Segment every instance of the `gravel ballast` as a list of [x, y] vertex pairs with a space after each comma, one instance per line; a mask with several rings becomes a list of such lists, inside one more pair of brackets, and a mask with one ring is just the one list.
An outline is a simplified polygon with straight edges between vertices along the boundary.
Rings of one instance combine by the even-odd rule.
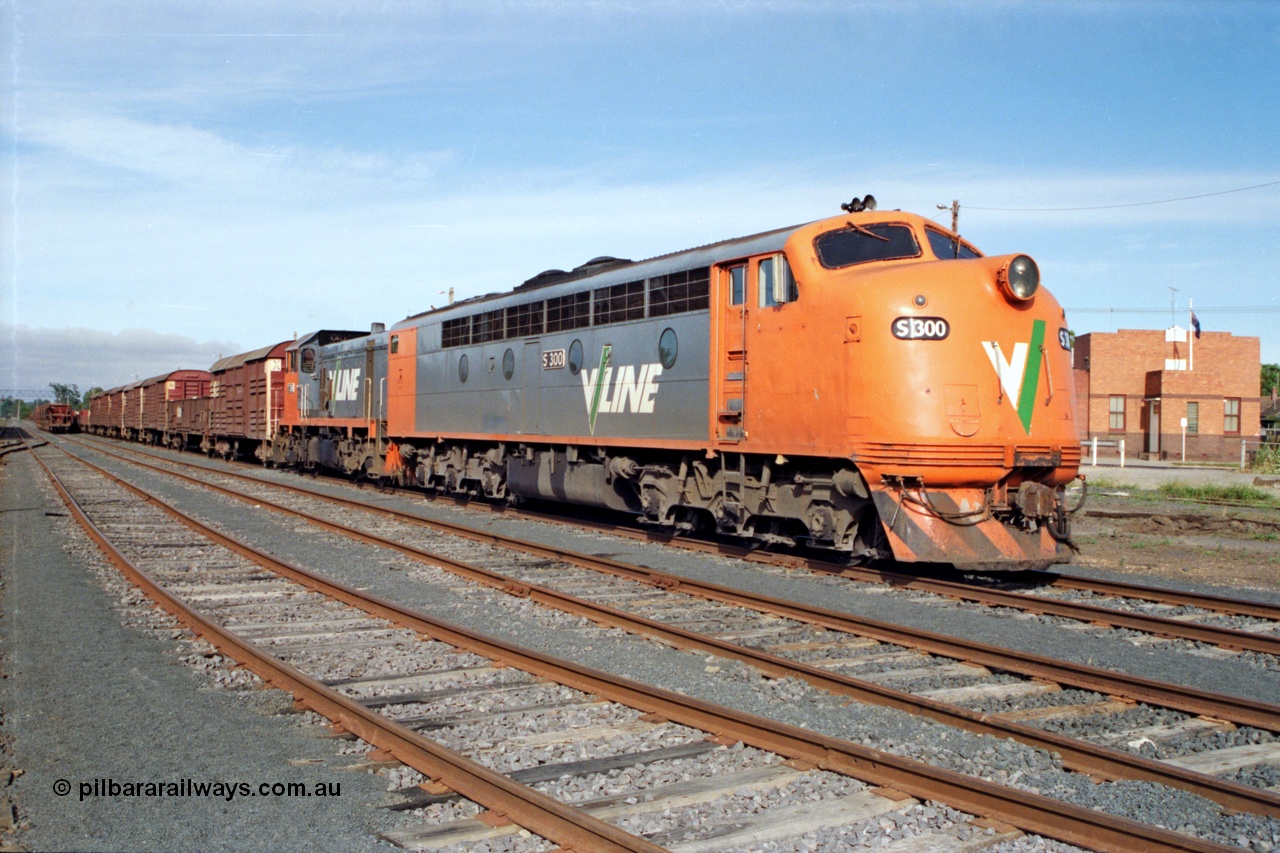
[[[26, 453], [9, 456], [0, 474], [5, 593], [0, 631], [5, 657], [0, 699], [14, 769], [22, 771], [12, 786], [21, 828], [20, 843], [34, 850], [395, 850], [373, 834], [396, 825], [396, 818], [375, 806], [390, 800], [382, 777], [341, 769], [354, 763], [318, 725], [303, 726], [286, 693], [266, 689], [218, 690], [179, 659], [194, 654], [186, 632], [158, 622], [146, 631], [124, 626], [115, 599], [132, 597], [124, 585], [107, 592], [95, 579], [91, 564], [104, 565], [95, 547], [84, 539], [40, 471]], [[320, 783], [339, 797], [181, 796], [182, 787], [125, 797], [123, 785], [130, 783], [188, 784], [193, 783], [248, 783], [255, 791], [260, 784], [301, 783], [312, 793]], [[118, 796], [79, 796], [82, 785], [92, 787], [96, 779], [102, 791], [112, 783], [123, 786]], [[60, 779], [71, 785], [67, 796], [54, 793]]]
[[[121, 470], [161, 496], [206, 519], [220, 519], [262, 547], [321, 572], [450, 621], [509, 638], [544, 651], [702, 698], [965, 772], [976, 773], [1026, 789], [1063, 797], [1088, 807], [1157, 822], [1226, 843], [1266, 850], [1280, 842], [1277, 823], [1246, 815], [1224, 817], [1216, 807], [1197, 798], [1138, 783], [1096, 785], [1085, 778], [1061, 772], [1058, 759], [1009, 742], [971, 736], [882, 709], [850, 705], [799, 682], [766, 679], [745, 666], [683, 652], [654, 648], [654, 644], [544, 610], [528, 601], [473, 587], [457, 578], [446, 584], [427, 583], [435, 573], [387, 552], [359, 545], [250, 505], [210, 496], [162, 475], [144, 473], [115, 461], [103, 465]], [[1016, 647], [1020, 641], [1036, 652], [1054, 628], [1038, 620], [1012, 619], [981, 610], [836, 579], [763, 571], [732, 561], [536, 523], [489, 516], [397, 498], [383, 500], [424, 513], [465, 518], [468, 523], [498, 526], [528, 537], [644, 563], [710, 580], [818, 603], [875, 618], [908, 623]], [[1073, 658], [1111, 667], [1170, 672], [1152, 677], [1232, 685], [1225, 692], [1280, 696], [1274, 669], [1238, 661], [1210, 662], [1171, 650], [1129, 645], [1121, 634], [1069, 632], [1070, 643], [1053, 642], [1055, 653], [1069, 646]], [[348, 492], [338, 485], [311, 483], [315, 488]]]
[[[1080, 775], [1062, 773], [1058, 759], [1011, 742], [968, 735], [881, 708], [852, 706], [797, 681], [766, 679], [747, 667], [694, 654], [655, 648], [651, 643], [548, 612], [531, 602], [472, 587], [459, 579], [444, 585], [419, 582], [414, 576], [436, 574], [395, 555], [325, 533], [261, 509], [198, 492], [167, 477], [108, 461], [104, 466], [125, 471], [162, 496], [207, 519], [219, 519], [275, 554], [437, 616], [544, 651], [701, 698], [968, 773], [973, 773], [1114, 814], [1136, 816], [1220, 842], [1267, 850], [1280, 843], [1280, 823], [1246, 815], [1224, 816], [1213, 803], [1148, 784], [1124, 782], [1098, 785]], [[1050, 625], [1035, 619], [1009, 618], [986, 611], [832, 578], [764, 571], [733, 561], [542, 524], [497, 517], [364, 492], [366, 498], [412, 508], [425, 515], [448, 516], [585, 551], [603, 553], [708, 580], [804, 600], [878, 619], [901, 622], [1045, 654]], [[1211, 661], [1168, 649], [1131, 646], [1120, 633], [1062, 632], [1068, 641], [1050, 641], [1054, 652], [1078, 661], [1275, 701], [1280, 696], [1280, 682], [1274, 670], [1241, 661]], [[313, 488], [351, 493], [337, 484], [308, 483]], [[292, 475], [271, 474], [292, 483]]]

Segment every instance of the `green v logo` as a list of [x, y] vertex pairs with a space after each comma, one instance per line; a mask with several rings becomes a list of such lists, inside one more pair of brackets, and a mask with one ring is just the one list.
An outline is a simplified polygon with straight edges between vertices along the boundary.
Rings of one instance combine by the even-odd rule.
[[611, 353], [611, 345], [605, 344], [602, 349], [598, 368], [589, 387], [591, 388], [588, 407], [590, 432], [593, 436], [596, 421], [605, 387], [612, 371], [608, 370]]
[[998, 377], [1004, 393], [1016, 403], [1019, 419], [1026, 433], [1030, 434], [1032, 417], [1037, 394], [1043, 356], [1046, 325], [1044, 320], [1034, 320], [1030, 342], [1016, 342], [1007, 361], [997, 341], [982, 341], [983, 347]]

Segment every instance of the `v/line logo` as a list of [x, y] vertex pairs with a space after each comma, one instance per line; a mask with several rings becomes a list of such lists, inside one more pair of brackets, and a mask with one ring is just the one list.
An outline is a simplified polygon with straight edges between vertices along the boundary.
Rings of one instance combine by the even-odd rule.
[[332, 397], [333, 401], [359, 401], [361, 368], [349, 368], [335, 371], [331, 370], [328, 374]]
[[597, 415], [607, 413], [653, 413], [658, 386], [657, 378], [662, 372], [661, 363], [649, 363], [637, 365], [621, 365], [616, 369], [610, 364], [612, 345], [603, 345], [598, 368], [591, 370], [584, 370], [580, 372], [589, 419], [590, 433], [594, 435]]
[[1045, 320], [1034, 320], [1030, 342], [1016, 342], [1009, 359], [1005, 360], [998, 341], [982, 341], [983, 347], [998, 377], [1005, 394], [1012, 400], [1016, 401], [1017, 413], [1026, 433], [1030, 434], [1032, 417], [1037, 393], [1044, 351]]

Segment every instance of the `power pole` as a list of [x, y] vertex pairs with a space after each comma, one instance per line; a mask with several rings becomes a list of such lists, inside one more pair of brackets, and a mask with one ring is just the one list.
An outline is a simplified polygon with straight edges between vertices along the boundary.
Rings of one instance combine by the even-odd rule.
[[958, 234], [958, 221], [960, 206], [959, 200], [953, 200], [949, 209], [946, 205], [940, 204], [936, 205], [939, 210], [946, 210], [950, 209], [951, 215], [951, 228], [952, 232]]

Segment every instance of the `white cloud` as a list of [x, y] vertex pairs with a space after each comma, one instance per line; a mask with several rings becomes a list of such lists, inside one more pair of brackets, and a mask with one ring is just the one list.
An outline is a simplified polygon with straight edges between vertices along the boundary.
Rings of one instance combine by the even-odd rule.
[[[639, 258], [837, 213], [839, 202], [872, 191], [885, 206], [946, 218], [934, 205], [961, 200], [961, 229], [986, 251], [1033, 251], [1054, 287], [1071, 287], [1073, 305], [1152, 298], [1218, 267], [1233, 266], [1233, 297], [1252, 304], [1277, 279], [1264, 254], [1280, 215], [1280, 188], [1168, 204], [1096, 209], [1264, 183], [1277, 176], [1225, 167], [1219, 171], [1113, 165], [1059, 167], [1029, 154], [1016, 165], [979, 159], [988, 152], [966, 148], [928, 165], [893, 142], [919, 133], [908, 112], [878, 112], [863, 134], [843, 136], [832, 104], [762, 103], [752, 91], [673, 109], [682, 87], [703, 91], [702, 66], [690, 67], [688, 79], [658, 85], [653, 102], [617, 90], [616, 101], [636, 108], [626, 133], [588, 137], [597, 104], [570, 102], [565, 116], [543, 108], [540, 84], [566, 81], [547, 70], [597, 35], [610, 45], [634, 22], [639, 50], [619, 61], [655, 71], [689, 59], [681, 48], [718, 31], [716, 22], [750, 26], [752, 18], [787, 14], [809, 24], [847, 6], [820, 2], [798, 16], [787, 3], [639, 4], [539, 2], [394, 4], [368, 9], [340, 0], [315, 4], [206, 2], [15, 4], [15, 108], [0, 119], [15, 135], [16, 170], [2, 169], [16, 217], [0, 253], [7, 298], [0, 321], [50, 329], [77, 325], [116, 333], [141, 326], [190, 338], [232, 338], [250, 349], [315, 326], [361, 328], [423, 310], [451, 286], [461, 297], [508, 288], [547, 267], [569, 268], [601, 253]], [[774, 127], [801, 125], [811, 137], [763, 134], [755, 149], [717, 141], [751, 137], [761, 115]], [[559, 72], [608, 74], [591, 51]], [[869, 81], [858, 77], [840, 111], [857, 113]], [[525, 115], [537, 156], [521, 157]], [[454, 124], [434, 123], [436, 110], [450, 111]], [[964, 15], [1004, 14], [979, 5]], [[1116, 295], [1117, 280], [1134, 292]]]
[[0, 384], [7, 390], [28, 390], [47, 389], [49, 383], [76, 384], [82, 392], [95, 385], [108, 388], [182, 368], [206, 369], [221, 355], [231, 355], [245, 350], [238, 343], [218, 339], [198, 341], [191, 338], [141, 329], [130, 329], [114, 334], [97, 329], [78, 327], [45, 328], [22, 325], [0, 326], [0, 364], [5, 365], [5, 375], [0, 376]]

